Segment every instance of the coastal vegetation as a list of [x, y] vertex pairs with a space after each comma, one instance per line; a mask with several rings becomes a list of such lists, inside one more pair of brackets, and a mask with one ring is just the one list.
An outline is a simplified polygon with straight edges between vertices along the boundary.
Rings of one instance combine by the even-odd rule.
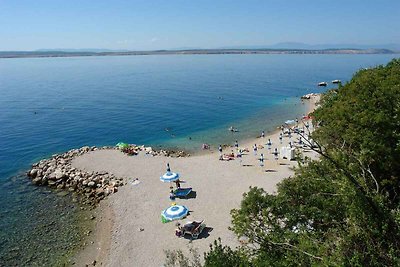
[[[400, 64], [400, 59], [395, 59], [386, 65], [358, 71], [348, 83], [325, 93], [321, 100], [321, 106], [313, 114], [314, 118], [313, 123], [319, 127], [312, 134], [313, 143], [309, 143], [310, 148], [317, 152], [320, 156], [318, 160], [302, 159], [293, 177], [285, 180], [278, 185], [276, 194], [268, 194], [262, 188], [252, 187], [244, 196], [239, 208], [231, 211], [232, 219], [232, 230], [245, 245], [238, 248], [231, 248], [222, 244], [220, 240], [215, 242], [204, 256], [204, 266], [353, 266], [400, 266], [400, 176]], [[190, 266], [190, 262], [186, 261], [185, 266]]]

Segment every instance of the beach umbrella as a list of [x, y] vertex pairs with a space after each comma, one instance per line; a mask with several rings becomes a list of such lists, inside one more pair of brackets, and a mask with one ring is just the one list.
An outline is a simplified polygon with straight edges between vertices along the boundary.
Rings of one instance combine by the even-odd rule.
[[165, 221], [169, 221], [178, 220], [183, 218], [187, 215], [189, 211], [187, 207], [182, 205], [174, 205], [162, 211], [161, 215], [162, 217]]
[[179, 174], [177, 173], [171, 172], [167, 172], [159, 178], [163, 182], [171, 182], [175, 181], [179, 179]]
[[129, 144], [121, 142], [117, 143], [116, 146], [120, 149], [124, 148], [128, 148], [129, 146]]
[[177, 173], [172, 172], [170, 169], [169, 163], [167, 163], [167, 172], [159, 178], [163, 182], [171, 182], [175, 181], [179, 179], [179, 174]]

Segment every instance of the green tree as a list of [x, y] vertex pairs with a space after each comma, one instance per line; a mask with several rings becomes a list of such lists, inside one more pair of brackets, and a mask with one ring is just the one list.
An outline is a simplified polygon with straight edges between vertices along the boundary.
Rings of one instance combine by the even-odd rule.
[[269, 194], [258, 188], [253, 188], [245, 195], [240, 208], [232, 211], [232, 229], [239, 236], [246, 236], [250, 239], [249, 260], [255, 266], [329, 265], [334, 266], [352, 265], [394, 266], [400, 264], [399, 205], [400, 181], [399, 177], [400, 167], [400, 120], [400, 60], [393, 60], [388, 65], [359, 71], [347, 85], [328, 92], [322, 98], [321, 107], [314, 112], [314, 123], [320, 127], [311, 135], [316, 144], [313, 148], [321, 156], [319, 160], [306, 163], [298, 168], [294, 177], [286, 180], [279, 184], [276, 196]]
[[239, 249], [232, 249], [216, 241], [205, 255], [205, 266], [400, 266], [400, 73], [400, 59], [395, 59], [386, 65], [357, 72], [349, 83], [323, 95], [320, 107], [314, 113], [315, 118], [313, 122], [318, 128], [310, 135], [315, 144], [308, 142], [309, 147], [320, 155], [319, 160], [300, 162], [294, 176], [278, 183], [276, 195], [267, 193], [261, 188], [251, 188], [244, 196], [239, 208], [231, 211], [233, 232], [240, 238], [246, 238], [249, 244]]
[[249, 266], [249, 262], [246, 255], [240, 250], [233, 250], [227, 246], [223, 246], [220, 239], [214, 241], [214, 244], [210, 244], [210, 251], [204, 254], [205, 262], [205, 266], [212, 267], [226, 266], [239, 267], [245, 267]]

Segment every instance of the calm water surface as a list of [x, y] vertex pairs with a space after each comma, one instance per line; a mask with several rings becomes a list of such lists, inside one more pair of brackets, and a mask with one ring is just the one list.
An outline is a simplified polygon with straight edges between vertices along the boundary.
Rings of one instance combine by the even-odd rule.
[[[198, 149], [202, 143], [227, 143], [259, 134], [261, 130], [271, 130], [285, 120], [300, 116], [305, 110], [298, 97], [304, 94], [324, 90], [316, 86], [317, 82], [338, 79], [346, 82], [357, 69], [388, 63], [395, 55], [169, 55], [163, 56], [87, 57], [63, 58], [0, 59], [0, 200], [0, 265], [19, 265], [24, 262], [33, 265], [51, 265], [79, 243], [79, 235], [84, 228], [74, 227], [81, 219], [80, 209], [66, 197], [60, 197], [48, 189], [32, 187], [22, 173], [29, 168], [30, 164], [49, 155], [85, 145], [113, 145], [120, 141], [142, 144], [182, 147], [188, 149]], [[238, 126], [240, 133], [233, 135], [226, 130], [231, 125]]]

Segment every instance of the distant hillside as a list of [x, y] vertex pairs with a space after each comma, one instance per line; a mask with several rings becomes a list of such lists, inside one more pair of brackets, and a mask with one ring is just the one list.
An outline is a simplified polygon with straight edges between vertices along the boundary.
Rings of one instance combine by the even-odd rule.
[[386, 49], [395, 51], [400, 52], [400, 44], [379, 44], [373, 45], [351, 44], [309, 44], [297, 42], [282, 42], [277, 44], [269, 45], [256, 45], [242, 46], [220, 47], [220, 49], [295, 49], [314, 50], [337, 49], [364, 49], [362, 50], [369, 49]]
[[109, 52], [105, 51], [97, 52], [80, 50], [68, 51], [49, 50], [37, 51], [0, 51], [0, 58], [16, 58], [39, 57], [63, 57], [86, 56], [116, 56], [139, 55], [157, 55], [180, 54], [392, 54], [398, 52], [387, 49], [355, 49], [351, 48], [347, 49], [292, 49], [267, 49], [263, 48], [261, 49], [200, 49], [178, 50], [168, 50], [146, 51], [131, 51]]
[[130, 50], [114, 50], [110, 49], [92, 48], [73, 49], [71, 48], [55, 48], [53, 49], [40, 49], [32, 51], [34, 52], [74, 52], [72, 53], [79, 52], [77, 53], [84, 52], [91, 52], [95, 53], [108, 52], [127, 52]]

